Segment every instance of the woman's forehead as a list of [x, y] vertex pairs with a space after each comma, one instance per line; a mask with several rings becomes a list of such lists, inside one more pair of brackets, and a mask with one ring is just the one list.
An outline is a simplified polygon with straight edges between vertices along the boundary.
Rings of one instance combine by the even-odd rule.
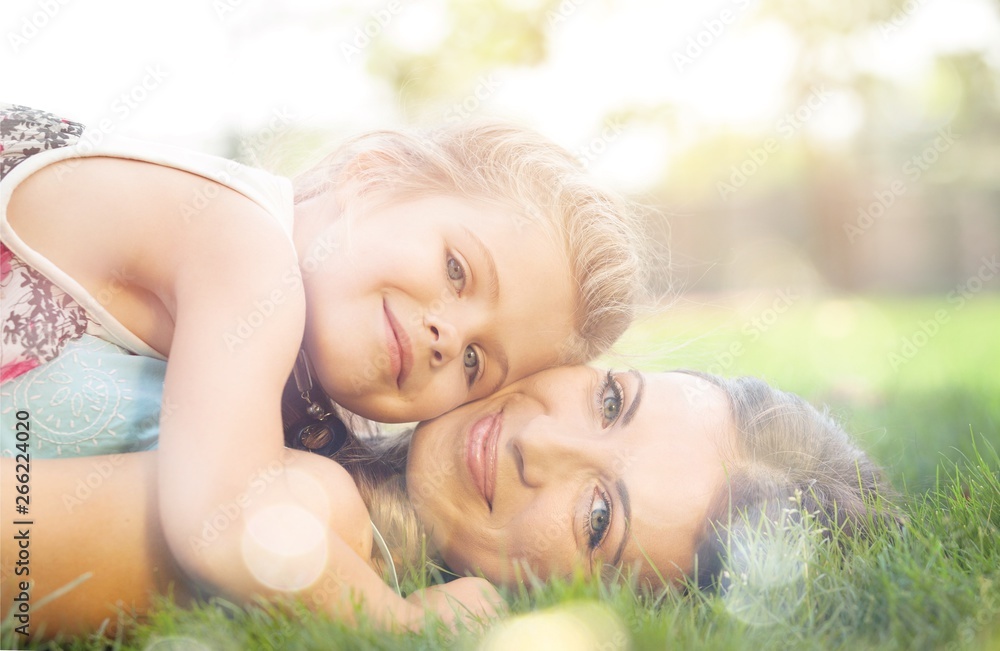
[[630, 494], [631, 510], [628, 538], [622, 557], [623, 565], [653, 563], [666, 578], [688, 570], [710, 509], [725, 482], [727, 460], [724, 453], [735, 433], [727, 397], [718, 386], [700, 377], [684, 373], [646, 374], [643, 407], [631, 424], [635, 431], [622, 438], [622, 447], [628, 449], [626, 454], [620, 454], [621, 479]]

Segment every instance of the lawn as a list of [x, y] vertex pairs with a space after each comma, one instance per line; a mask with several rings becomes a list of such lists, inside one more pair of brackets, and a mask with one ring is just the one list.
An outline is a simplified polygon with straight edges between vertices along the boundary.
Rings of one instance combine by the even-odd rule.
[[[644, 319], [627, 334], [613, 363], [653, 370], [686, 367], [732, 375], [752, 373], [828, 407], [879, 461], [902, 494], [899, 505], [910, 519], [907, 527], [840, 556], [830, 544], [792, 545], [748, 571], [748, 583], [724, 596], [667, 591], [653, 596], [637, 594], [626, 581], [603, 585], [580, 581], [509, 595], [513, 615], [486, 634], [467, 632], [455, 637], [432, 627], [423, 635], [393, 636], [363, 627], [351, 630], [300, 610], [292, 615], [267, 607], [242, 609], [221, 602], [184, 611], [168, 604], [113, 645], [123, 649], [421, 649], [447, 647], [478, 649], [817, 649], [1000, 649], [1000, 370], [1000, 297], [984, 294], [964, 300], [865, 297], [811, 298], [790, 293], [763, 291], [752, 296], [679, 298], [665, 315]], [[101, 642], [79, 639], [52, 646], [67, 649], [103, 649]], [[5, 627], [2, 648], [13, 648], [17, 641]]]

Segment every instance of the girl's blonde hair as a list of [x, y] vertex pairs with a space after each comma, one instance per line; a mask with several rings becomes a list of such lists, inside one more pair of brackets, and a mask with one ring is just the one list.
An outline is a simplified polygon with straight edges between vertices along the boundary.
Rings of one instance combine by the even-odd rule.
[[646, 297], [649, 264], [640, 253], [642, 216], [633, 204], [614, 192], [599, 187], [569, 152], [530, 130], [509, 123], [491, 122], [463, 122], [426, 130], [408, 132], [388, 130], [371, 132], [351, 139], [294, 180], [296, 203], [335, 188], [348, 196], [338, 196], [346, 213], [358, 202], [410, 199], [438, 193], [500, 203], [513, 211], [517, 223], [540, 225], [565, 248], [579, 292], [574, 336], [559, 352], [560, 363], [583, 363], [607, 351], [632, 322], [638, 305]]

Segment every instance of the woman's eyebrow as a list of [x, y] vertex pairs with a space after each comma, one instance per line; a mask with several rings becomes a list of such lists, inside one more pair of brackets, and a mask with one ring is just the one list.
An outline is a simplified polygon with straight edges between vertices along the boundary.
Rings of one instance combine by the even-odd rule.
[[641, 402], [644, 392], [645, 381], [643, 376], [639, 371], [632, 369], [627, 374], [634, 379], [636, 386], [631, 403], [622, 417], [622, 425], [627, 426], [634, 416]]
[[[624, 524], [620, 541], [612, 562], [615, 567], [619, 566], [628, 537], [629, 524], [631, 520], [631, 508], [629, 492], [623, 479], [619, 478], [615, 483], [621, 507], [624, 514]], [[636, 382], [632, 400], [627, 410], [622, 416], [622, 425], [626, 427], [635, 415], [644, 395], [645, 381], [644, 377], [639, 371], [632, 369], [627, 374]]]
[[628, 537], [629, 524], [631, 520], [631, 509], [629, 493], [627, 487], [622, 479], [618, 479], [614, 484], [618, 494], [620, 504], [624, 513], [624, 524], [620, 541], [614, 557], [611, 564], [616, 567], [619, 565]]

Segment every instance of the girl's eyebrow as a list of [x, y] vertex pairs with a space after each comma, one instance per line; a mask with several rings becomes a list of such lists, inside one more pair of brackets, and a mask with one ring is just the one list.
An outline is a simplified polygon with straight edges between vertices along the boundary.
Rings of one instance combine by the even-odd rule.
[[462, 226], [464, 231], [480, 254], [483, 260], [486, 272], [486, 285], [491, 301], [494, 305], [499, 301], [500, 293], [500, 285], [495, 261], [490, 251], [479, 237], [467, 227]]

